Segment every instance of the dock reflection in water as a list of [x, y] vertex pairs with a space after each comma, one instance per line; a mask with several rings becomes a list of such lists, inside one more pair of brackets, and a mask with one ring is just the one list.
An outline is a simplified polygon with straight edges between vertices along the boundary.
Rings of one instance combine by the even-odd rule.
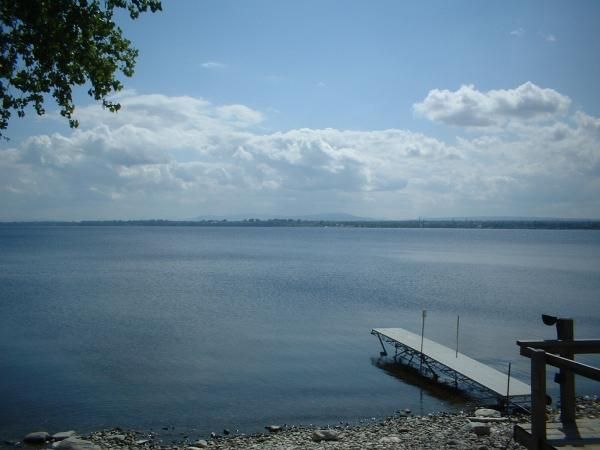
[[[382, 357], [376, 358], [371, 358], [372, 365], [381, 369], [388, 375], [406, 384], [419, 388], [420, 392], [421, 404], [422, 405], [423, 394], [441, 401], [458, 406], [462, 404], [467, 408], [480, 403], [465, 391], [459, 389], [452, 385], [442, 382], [434, 380], [428, 377], [423, 377], [416, 368], [408, 366], [396, 361], [390, 357]], [[419, 414], [426, 414], [425, 408], [421, 407], [421, 411], [415, 411]]]

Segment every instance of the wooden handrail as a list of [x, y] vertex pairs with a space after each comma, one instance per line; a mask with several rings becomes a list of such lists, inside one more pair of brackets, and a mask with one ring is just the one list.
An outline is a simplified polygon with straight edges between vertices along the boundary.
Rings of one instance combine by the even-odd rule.
[[555, 340], [545, 340], [541, 341], [537, 340], [518, 340], [517, 343], [521, 348], [527, 347], [541, 349], [553, 353], [559, 353], [567, 351], [577, 354], [589, 354], [600, 353], [600, 339], [578, 339], [573, 341]]
[[600, 369], [551, 353], [546, 352], [541, 349], [536, 349], [528, 347], [521, 347], [521, 355], [531, 358], [534, 352], [542, 351], [544, 363], [562, 369], [566, 369], [571, 371], [574, 373], [596, 381], [600, 381]]
[[[561, 369], [556, 380], [560, 383], [560, 398], [561, 420], [564, 424], [572, 424], [576, 422], [575, 381], [575, 374], [580, 375], [593, 380], [600, 381], [600, 368], [594, 367], [575, 361], [575, 354], [583, 354], [600, 353], [600, 339], [584, 339], [574, 340], [574, 320], [543, 315], [542, 319], [546, 325], [556, 325], [557, 333], [557, 340], [521, 340], [516, 342], [520, 349], [520, 354], [531, 359], [531, 401], [532, 407], [531, 416], [531, 434], [530, 438], [523, 437], [523, 441], [529, 449], [540, 450], [550, 448], [546, 440], [546, 365], [550, 365]], [[519, 435], [516, 426], [515, 436]]]

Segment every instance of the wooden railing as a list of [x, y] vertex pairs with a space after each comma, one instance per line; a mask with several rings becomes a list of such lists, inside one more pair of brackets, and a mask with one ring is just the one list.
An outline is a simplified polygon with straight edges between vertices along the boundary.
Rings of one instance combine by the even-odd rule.
[[543, 320], [546, 325], [557, 325], [557, 340], [532, 341], [528, 340], [517, 341], [521, 355], [531, 358], [531, 386], [532, 390], [531, 433], [531, 438], [527, 446], [531, 449], [544, 449], [549, 447], [546, 441], [546, 408], [549, 398], [546, 393], [546, 364], [561, 369], [554, 380], [560, 384], [560, 400], [561, 422], [565, 424], [574, 424], [576, 419], [575, 374], [600, 382], [600, 369], [574, 361], [575, 354], [585, 354], [600, 353], [600, 340], [594, 339], [574, 340], [574, 324], [572, 319], [565, 319], [544, 315]]

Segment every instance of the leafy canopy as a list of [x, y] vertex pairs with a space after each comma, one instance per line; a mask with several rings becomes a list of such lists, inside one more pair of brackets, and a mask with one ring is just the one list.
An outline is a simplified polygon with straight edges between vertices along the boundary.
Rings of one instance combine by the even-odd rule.
[[119, 111], [120, 105], [106, 98], [110, 93], [120, 91], [124, 87], [115, 75], [118, 70], [128, 77], [132, 77], [138, 50], [131, 47], [131, 42], [123, 37], [122, 31], [112, 19], [116, 9], [126, 9], [133, 20], [148, 10], [155, 12], [162, 9], [160, 0], [0, 0], [0, 137], [7, 126], [12, 113], [16, 111], [18, 117], [23, 117], [27, 106], [32, 105], [38, 115], [44, 115], [44, 96], [51, 93], [60, 108], [60, 114], [68, 120], [71, 127], [78, 127], [78, 121], [73, 118], [74, 106], [72, 98], [72, 86], [90, 83], [88, 94], [112, 112]]

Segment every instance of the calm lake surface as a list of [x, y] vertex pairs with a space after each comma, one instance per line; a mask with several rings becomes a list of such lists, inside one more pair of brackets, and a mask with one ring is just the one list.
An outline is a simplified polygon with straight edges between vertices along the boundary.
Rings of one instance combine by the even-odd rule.
[[[424, 335], [454, 347], [456, 316], [460, 315], [460, 351], [504, 371], [512, 360], [514, 375], [527, 382], [529, 361], [519, 355], [515, 339], [555, 337], [555, 329], [541, 324], [541, 312], [575, 318], [576, 337], [597, 337], [600, 333], [600, 233], [591, 231], [287, 228], [76, 227], [0, 227], [0, 439], [17, 438], [30, 431], [89, 430], [110, 425], [146, 429], [174, 426], [176, 431], [204, 434], [226, 428], [257, 432], [266, 424], [328, 424], [390, 414], [407, 407], [418, 413], [464, 408], [464, 401], [395, 377], [375, 365], [381, 347], [370, 333], [371, 328], [400, 326], [420, 334], [422, 309], [428, 310]], [[600, 393], [597, 384], [578, 381], [578, 393]]]

